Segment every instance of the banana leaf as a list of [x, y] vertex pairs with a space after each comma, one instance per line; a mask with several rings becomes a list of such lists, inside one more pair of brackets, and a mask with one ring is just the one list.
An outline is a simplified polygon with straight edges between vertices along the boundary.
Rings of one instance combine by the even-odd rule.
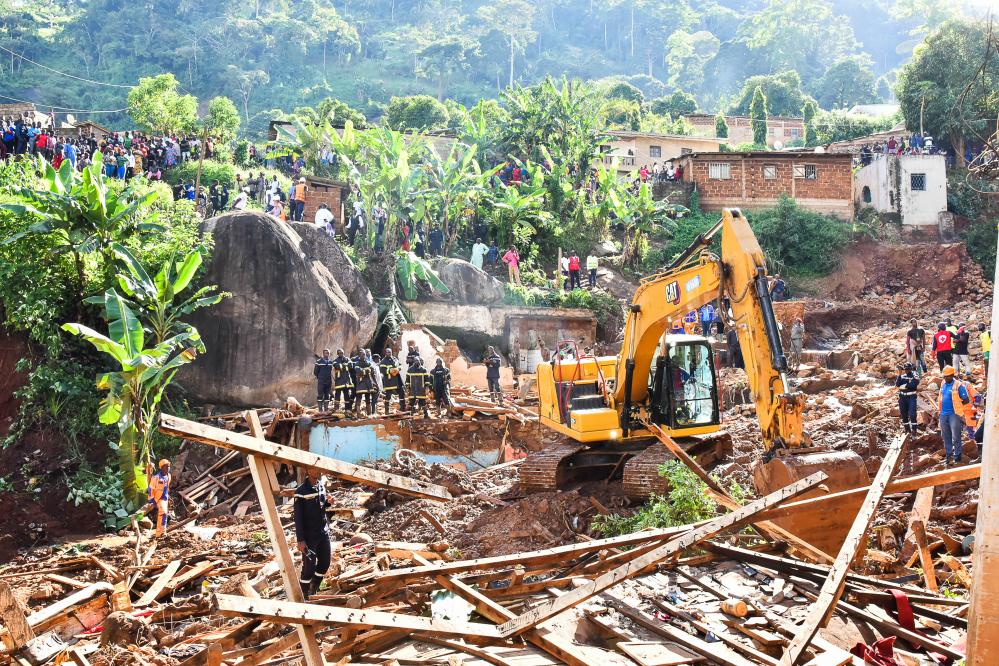
[[433, 290], [445, 294], [449, 293], [448, 287], [444, 284], [428, 262], [420, 258], [412, 252], [401, 251], [397, 252], [396, 275], [404, 296], [408, 300], [414, 300], [418, 297], [417, 283], [422, 282], [428, 285]]

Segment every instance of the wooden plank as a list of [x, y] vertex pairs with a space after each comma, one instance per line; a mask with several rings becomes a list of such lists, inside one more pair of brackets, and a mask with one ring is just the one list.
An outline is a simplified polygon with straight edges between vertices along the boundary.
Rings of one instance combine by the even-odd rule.
[[793, 666], [803, 657], [808, 646], [831, 611], [842, 595], [849, 568], [861, 546], [888, 484], [897, 467], [906, 440], [905, 436], [898, 436], [892, 443], [885, 454], [882, 464], [870, 487], [859, 512], [820, 592], [817, 601], [811, 605], [805, 620], [783, 653], [779, 666]]
[[18, 650], [26, 645], [30, 640], [34, 639], [35, 635], [27, 619], [24, 609], [14, 595], [8, 584], [0, 581], [0, 618], [7, 629], [5, 640], [11, 650]]
[[58, 574], [52, 573], [45, 576], [48, 580], [77, 589], [83, 589], [89, 586], [91, 583], [84, 582]]
[[495, 639], [502, 638], [497, 626], [481, 623], [450, 621], [383, 611], [376, 611], [364, 609], [353, 609], [315, 604], [267, 599], [251, 599], [234, 595], [215, 594], [212, 598], [212, 609], [226, 617], [254, 617], [284, 624], [315, 625], [334, 625], [341, 624], [356, 627], [373, 627], [433, 632], [445, 635], [464, 636], [476, 636]]
[[[267, 468], [272, 468], [271, 463], [255, 455], [248, 455], [248, 464], [266, 527], [281, 575], [286, 596], [292, 602], [304, 601], [304, 596], [294, 569], [294, 561], [279, 518], [274, 497], [274, 490], [267, 476]], [[306, 666], [325, 666], [324, 659], [319, 647], [314, 628], [302, 625], [297, 628], [298, 639], [302, 645]], [[255, 411], [251, 410], [245, 414], [253, 438], [262, 438], [263, 432]]]
[[216, 642], [208, 645], [207, 649], [206, 666], [221, 666], [222, 662], [222, 645]]
[[442, 486], [353, 464], [249, 436], [198, 423], [163, 413], [160, 419], [159, 430], [166, 434], [256, 456], [266, 461], [283, 461], [295, 466], [316, 468], [335, 477], [370, 486], [389, 489], [402, 494], [434, 500], [451, 500], [451, 494]]
[[906, 533], [903, 538], [898, 558], [898, 562], [904, 562], [916, 552], [916, 542], [912, 523], [921, 522], [924, 528], [929, 522], [935, 488], [931, 486], [917, 490], [913, 507], [909, 513]]
[[616, 644], [618, 649], [642, 666], [683, 666], [689, 664], [704, 662], [704, 658], [674, 644], [659, 642], [637, 641], [623, 641]]
[[174, 560], [169, 562], [164, 570], [134, 605], [136, 607], [142, 607], [151, 604], [162, 595], [167, 585], [173, 578], [181, 566], [181, 560]]
[[[835, 511], [837, 506], [866, 497], [870, 486], [851, 489], [818, 497], [787, 503], [765, 512], [760, 516], [760, 520], [771, 520], [787, 517], [801, 511], [812, 512]], [[916, 476], [897, 479], [889, 483], [883, 494], [890, 494], [914, 491], [927, 487], [936, 487], [952, 483], [980, 478], [982, 464], [978, 464], [962, 466]]]
[[517, 565], [532, 566], [555, 562], [562, 564], [583, 555], [600, 550], [630, 546], [657, 541], [665, 541], [690, 530], [693, 526], [652, 529], [634, 533], [544, 549], [507, 555], [442, 563], [438, 565], [403, 568], [380, 572], [378, 576], [379, 583], [389, 583], [394, 588], [406, 581], [415, 579], [433, 577], [439, 574], [455, 574], [478, 570], [485, 570]]
[[[715, 499], [727, 509], [733, 512], [739, 505], [727, 490], [723, 487], [670, 437], [657, 425], [650, 422], [643, 421], [647, 429], [676, 457], [700, 478], [714, 493]], [[754, 528], [766, 537], [787, 543], [801, 555], [813, 561], [830, 563], [834, 560], [830, 555], [806, 542], [802, 539], [778, 526], [767, 521], [759, 521], [752, 524]]]
[[954, 573], [957, 580], [961, 585], [970, 590], [972, 585], [972, 576], [961, 562], [954, 557], [949, 555], [942, 555], [939, 559]]
[[184, 571], [177, 575], [167, 583], [157, 596], [162, 596], [173, 592], [184, 587], [197, 579], [207, 575], [220, 565], [220, 562], [215, 560], [208, 560], [193, 565], [190, 570]]
[[516, 635], [546, 620], [639, 573], [647, 567], [707, 539], [725, 529], [740, 526], [749, 522], [761, 511], [808, 490], [826, 479], [827, 475], [822, 472], [817, 472], [725, 515], [717, 517], [671, 540], [665, 544], [619, 567], [605, 573], [586, 584], [552, 601], [535, 608], [499, 626], [503, 636]]
[[909, 528], [912, 532], [912, 536], [917, 550], [927, 587], [930, 591], [935, 592], [939, 590], [935, 572], [935, 566], [927, 542], [925, 530], [925, 524], [923, 520], [915, 520], [910, 523]]

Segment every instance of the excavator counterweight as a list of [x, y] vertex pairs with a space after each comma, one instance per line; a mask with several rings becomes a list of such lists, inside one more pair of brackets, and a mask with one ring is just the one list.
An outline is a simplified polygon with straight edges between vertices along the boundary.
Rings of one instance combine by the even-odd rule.
[[[719, 222], [694, 242], [666, 270], [644, 279], [635, 293], [626, 320], [621, 351], [617, 356], [601, 357], [580, 354], [573, 343], [559, 343], [554, 359], [537, 367], [540, 423], [565, 435], [565, 443], [530, 456], [521, 467], [521, 487], [527, 491], [551, 490], [571, 479], [623, 476], [625, 490], [633, 498], [666, 491], [658, 466], [673, 457], [663, 445], [651, 446], [658, 436], [668, 436], [705, 465], [731, 452], [731, 438], [722, 432], [714, 351], [709, 338], [684, 333], [684, 316], [712, 302], [728, 304], [722, 310], [722, 320], [736, 331], [760, 428], [763, 459], [753, 471], [758, 493], [765, 494], [820, 469], [830, 475], [828, 486], [841, 490], [870, 482], [863, 461], [855, 452], [829, 451], [813, 445], [803, 428], [804, 395], [791, 388], [778, 325], [768, 287], [765, 256], [746, 220], [737, 209], [725, 209]], [[721, 233], [721, 255], [712, 253], [713, 240]]]

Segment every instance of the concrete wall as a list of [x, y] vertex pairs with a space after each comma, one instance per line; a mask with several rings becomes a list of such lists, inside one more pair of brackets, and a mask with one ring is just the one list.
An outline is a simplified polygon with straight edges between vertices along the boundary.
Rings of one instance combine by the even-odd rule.
[[[855, 193], [857, 205], [870, 206], [882, 213], [894, 213], [900, 215], [901, 223], [908, 226], [938, 226], [940, 215], [947, 210], [947, 189], [945, 157], [941, 155], [916, 155], [890, 156], [878, 155], [856, 174]], [[922, 191], [912, 189], [912, 174], [924, 174], [926, 190]], [[871, 202], [865, 201], [865, 187], [870, 196]]]
[[[854, 206], [852, 164], [852, 156], [809, 153], [715, 153], [690, 156], [682, 160], [684, 181], [695, 183], [700, 194], [700, 206], [706, 210], [718, 210], [725, 207], [765, 208], [774, 206], [782, 193], [795, 198], [800, 206], [818, 212], [831, 214], [846, 220], [852, 219]], [[728, 163], [730, 177], [725, 179], [710, 177], [711, 165], [716, 163]], [[814, 179], [794, 177], [795, 167], [814, 166], [817, 172]]]
[[412, 319], [431, 329], [442, 329], [446, 331], [462, 331], [496, 339], [501, 351], [506, 353], [515, 363], [519, 349], [528, 349], [536, 347], [538, 337], [549, 350], [554, 349], [558, 341], [568, 339], [576, 340], [587, 346], [594, 345], [596, 334], [596, 320], [590, 310], [578, 309], [560, 309], [527, 307], [483, 306], [436, 302], [421, 302], [412, 301], [404, 303]]

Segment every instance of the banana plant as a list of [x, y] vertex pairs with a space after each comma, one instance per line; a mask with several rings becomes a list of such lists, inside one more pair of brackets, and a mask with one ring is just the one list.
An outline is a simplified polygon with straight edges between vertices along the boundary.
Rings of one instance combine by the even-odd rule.
[[203, 252], [199, 247], [180, 258], [175, 255], [165, 261], [155, 276], [151, 276], [142, 265], [126, 247], [116, 243], [112, 250], [126, 271], [118, 274], [118, 282], [121, 290], [143, 315], [144, 320], [157, 344], [182, 331], [188, 326], [180, 320], [198, 309], [216, 304], [230, 294], [217, 292], [217, 287], [213, 285], [202, 286], [192, 294], [175, 303], [177, 296], [187, 289], [203, 262]]
[[57, 251], [71, 254], [75, 268], [77, 302], [82, 304], [86, 295], [85, 257], [98, 252], [108, 267], [113, 261], [111, 246], [129, 236], [164, 230], [161, 225], [143, 220], [137, 213], [156, 198], [156, 192], [141, 193], [130, 183], [123, 189], [110, 187], [104, 174], [102, 154], [96, 152], [90, 165], [79, 172], [67, 159], [57, 171], [45, 158], [39, 157], [39, 169], [42, 175], [37, 189], [22, 187], [16, 194], [18, 201], [0, 204], [0, 208], [25, 217], [35, 217], [37, 221], [3, 240], [2, 244], [10, 244], [28, 235], [43, 234], [55, 238]]
[[427, 284], [432, 289], [444, 294], [449, 293], [449, 289], [432, 268], [429, 263], [419, 257], [415, 253], [400, 250], [396, 255], [396, 275], [404, 296], [408, 300], [414, 300], [418, 297], [417, 284], [421, 282]]
[[145, 463], [151, 459], [151, 439], [159, 414], [159, 407], [165, 392], [180, 367], [192, 361], [205, 347], [194, 326], [184, 325], [181, 331], [157, 343], [147, 339], [143, 324], [122, 295], [112, 288], [104, 293], [105, 318], [108, 323], [108, 333], [104, 334], [79, 323], [64, 323], [63, 329], [88, 341], [99, 351], [109, 356], [118, 365], [118, 370], [101, 374], [97, 380], [97, 387], [107, 392], [99, 407], [99, 420], [105, 424], [117, 424], [119, 431], [117, 450], [118, 469], [128, 512], [136, 511], [144, 504], [146, 489]]
[[152, 438], [164, 393], [180, 367], [192, 361], [205, 347], [196, 328], [180, 319], [198, 309], [218, 303], [226, 294], [216, 292], [216, 286], [204, 286], [178, 301], [191, 284], [204, 259], [200, 247], [181, 257], [173, 256], [166, 260], [153, 277], [125, 246], [114, 244], [113, 249], [121, 268], [118, 274], [119, 290], [109, 288], [98, 301], [103, 302], [108, 331], [107, 336], [79, 323], [64, 324], [63, 329], [88, 341], [116, 362], [119, 370], [102, 374], [97, 381], [98, 388], [108, 392], [100, 405], [99, 418], [102, 424], [118, 424], [119, 438], [117, 450], [118, 466], [128, 512], [137, 509], [144, 501], [146, 478], [143, 464], [150, 459]]
[[434, 210], [433, 219], [440, 223], [444, 239], [444, 255], [448, 253], [462, 229], [462, 211], [484, 193], [487, 180], [494, 172], [483, 174], [475, 157], [477, 149], [474, 145], [455, 144], [446, 157], [441, 158], [435, 149], [431, 148], [424, 170], [427, 187], [420, 194], [431, 203]]

